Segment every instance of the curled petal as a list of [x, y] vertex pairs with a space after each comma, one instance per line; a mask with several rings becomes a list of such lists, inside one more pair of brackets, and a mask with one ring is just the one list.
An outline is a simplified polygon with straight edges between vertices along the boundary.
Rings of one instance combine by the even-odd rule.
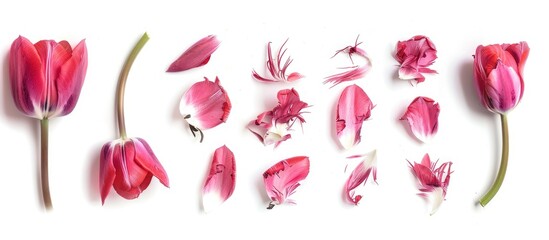
[[291, 200], [287, 198], [292, 195], [300, 184], [299, 182], [308, 176], [310, 163], [308, 157], [304, 156], [298, 156], [287, 159], [281, 161], [271, 167], [264, 172], [263, 175], [266, 191], [271, 201], [269, 209], [275, 206]]
[[406, 112], [399, 120], [406, 120], [412, 132], [417, 139], [423, 142], [427, 141], [437, 133], [438, 129], [438, 117], [440, 112], [440, 108], [438, 103], [431, 99], [426, 97], [416, 97], [408, 107]]
[[373, 176], [374, 183], [377, 179], [377, 166], [376, 168], [377, 157], [376, 150], [375, 150], [365, 155], [359, 157], [364, 157], [364, 160], [359, 163], [353, 171], [347, 180], [345, 184], [345, 191], [347, 199], [350, 203], [357, 205], [363, 196], [356, 193], [357, 188], [361, 185], [365, 184], [371, 173]]
[[346, 149], [348, 149], [359, 143], [361, 138], [360, 133], [363, 122], [367, 120], [371, 115], [371, 111], [374, 106], [367, 94], [363, 90], [363, 89], [356, 85], [351, 85], [344, 89], [339, 99], [337, 106], [337, 114], [335, 119], [336, 123], [336, 129], [339, 142]]
[[205, 211], [208, 212], [212, 211], [217, 208], [231, 196], [235, 188], [236, 167], [234, 155], [228, 147], [222, 146], [215, 151], [210, 167], [210, 169], [202, 192], [203, 206]]
[[418, 83], [423, 82], [425, 78], [422, 73], [438, 73], [428, 67], [433, 64], [437, 57], [437, 51], [435, 46], [429, 38], [421, 35], [417, 35], [406, 41], [399, 41], [397, 44], [395, 58], [400, 63], [399, 74], [399, 78], [405, 80], [414, 80]]
[[102, 148], [100, 158], [100, 181], [99, 185], [102, 204], [104, 204], [104, 202], [113, 185], [115, 178], [116, 174], [116, 170], [113, 163], [114, 155], [114, 148], [116, 144], [110, 142], [105, 144]]
[[169, 187], [169, 180], [166, 172], [149, 145], [144, 139], [140, 138], [133, 138], [131, 139], [134, 144], [136, 152], [135, 159], [138, 164], [147, 171], [149, 172], [161, 182], [164, 186]]
[[[303, 75], [297, 72], [293, 72], [289, 74], [286, 74], [287, 69], [293, 60], [289, 56], [285, 61], [283, 59], [287, 49], [283, 48], [287, 42], [288, 38], [282, 45], [279, 50], [275, 59], [272, 53], [271, 46], [271, 42], [268, 43], [267, 48], [267, 57], [266, 68], [270, 76], [264, 77], [259, 74], [254, 70], [252, 72], [252, 76], [256, 79], [263, 82], [290, 82], [298, 80], [304, 77]], [[282, 64], [283, 61], [285, 62]]]
[[220, 42], [215, 35], [210, 35], [201, 39], [190, 47], [175, 61], [171, 64], [167, 70], [167, 72], [178, 72], [202, 66], [208, 63], [211, 56], [216, 50], [220, 44]]
[[358, 43], [358, 36], [356, 40], [354, 46], [348, 46], [342, 49], [338, 50], [334, 56], [340, 53], [347, 53], [353, 63], [352, 55], [355, 54], [360, 56], [366, 60], [366, 64], [359, 66], [352, 66], [350, 70], [329, 76], [325, 78], [324, 84], [328, 83], [332, 83], [331, 88], [341, 83], [354, 80], [359, 79], [366, 75], [372, 66], [371, 62], [369, 58], [364, 50], [358, 47], [362, 42]]
[[445, 198], [450, 181], [450, 177], [452, 172], [451, 169], [452, 162], [446, 162], [437, 167], [437, 162], [431, 162], [428, 154], [425, 154], [421, 162], [422, 163], [413, 163], [408, 162], [415, 177], [417, 178], [419, 191], [418, 195], [427, 199], [432, 203], [431, 211], [431, 215], [435, 213]]
[[220, 84], [219, 78], [216, 77], [215, 82], [211, 82], [207, 78], [203, 81], [193, 84], [187, 91], [182, 98], [180, 104], [180, 112], [189, 125], [193, 133], [199, 131], [212, 128], [227, 121], [232, 106], [228, 95], [224, 89]]

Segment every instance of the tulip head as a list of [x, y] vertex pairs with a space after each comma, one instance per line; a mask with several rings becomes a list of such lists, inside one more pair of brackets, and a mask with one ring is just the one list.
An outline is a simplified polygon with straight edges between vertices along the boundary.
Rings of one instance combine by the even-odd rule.
[[16, 106], [21, 112], [28, 116], [40, 119], [50, 118], [67, 115], [73, 110], [77, 102], [84, 80], [88, 64], [86, 43], [83, 40], [73, 49], [67, 41], [56, 42], [52, 40], [43, 40], [33, 44], [24, 37], [20, 36], [12, 43], [9, 55], [9, 75], [11, 86], [12, 96]]
[[514, 108], [520, 101], [524, 92], [523, 69], [530, 50], [526, 42], [522, 42], [514, 44], [497, 44], [485, 46], [479, 45], [474, 56], [474, 76], [477, 92], [484, 106], [489, 110], [495, 113], [504, 114]]

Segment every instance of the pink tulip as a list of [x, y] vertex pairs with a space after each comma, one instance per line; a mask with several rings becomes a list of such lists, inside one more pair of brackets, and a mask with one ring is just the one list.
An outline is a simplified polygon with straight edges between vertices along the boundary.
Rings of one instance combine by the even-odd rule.
[[428, 67], [433, 64], [437, 57], [437, 51], [435, 46], [428, 37], [419, 35], [411, 38], [411, 39], [397, 43], [395, 59], [396, 58], [400, 65], [399, 72], [399, 78], [405, 80], [414, 80], [421, 84], [425, 79], [422, 73], [438, 73]]
[[201, 39], [190, 47], [175, 61], [168, 68], [167, 72], [178, 72], [202, 66], [208, 63], [212, 54], [213, 54], [220, 44], [218, 40], [215, 35], [210, 35]]
[[267, 209], [271, 209], [276, 205], [284, 204], [285, 202], [294, 203], [296, 202], [287, 198], [292, 195], [300, 184], [299, 182], [303, 180], [308, 176], [310, 163], [308, 157], [304, 156], [298, 156], [287, 159], [281, 161], [271, 167], [263, 173], [264, 182], [267, 193], [271, 201]]
[[296, 121], [302, 123], [306, 122], [302, 115], [303, 114], [302, 110], [310, 105], [300, 100], [298, 92], [294, 89], [285, 89], [279, 91], [277, 96], [278, 98], [278, 105], [271, 110], [259, 114], [256, 120], [249, 122], [248, 129], [253, 133], [266, 145], [274, 144], [276, 147], [282, 142], [292, 137], [289, 132]]
[[373, 103], [363, 89], [356, 85], [352, 85], [345, 88], [341, 94], [337, 106], [335, 124], [336, 122], [336, 129], [339, 142], [345, 149], [349, 149], [359, 143], [361, 139], [360, 134], [363, 122], [367, 120], [371, 115], [371, 111], [374, 107]]
[[86, 43], [83, 39], [73, 50], [67, 41], [56, 42], [52, 40], [42, 40], [33, 45], [26, 37], [19, 36], [12, 44], [9, 54], [9, 78], [13, 100], [17, 109], [27, 116], [39, 119], [41, 123], [41, 175], [42, 193], [44, 204], [47, 210], [52, 208], [51, 196], [49, 190], [48, 167], [48, 133], [49, 119], [66, 115], [72, 112], [77, 103], [86, 73], [88, 63]]
[[180, 112], [189, 125], [189, 127], [193, 135], [196, 136], [196, 131], [201, 135], [200, 143], [203, 139], [203, 134], [202, 130], [209, 129], [225, 122], [228, 118], [232, 106], [228, 95], [221, 85], [218, 77], [216, 77], [215, 82], [211, 82], [207, 78], [203, 81], [193, 84], [185, 93], [180, 102]]
[[347, 53], [353, 64], [352, 55], [356, 55], [360, 56], [366, 60], [366, 62], [364, 65], [347, 67], [345, 68], [351, 69], [346, 71], [326, 77], [324, 84], [328, 83], [332, 83], [331, 88], [341, 83], [354, 80], [359, 79], [365, 76], [371, 68], [372, 66], [371, 62], [369, 58], [364, 50], [357, 46], [363, 43], [358, 41], [358, 36], [355, 42], [355, 46], [348, 46], [337, 51], [334, 56], [340, 53]]
[[347, 201], [355, 205], [358, 205], [359, 201], [364, 197], [356, 192], [360, 186], [364, 186], [371, 173], [373, 175], [373, 179], [376, 184], [377, 176], [377, 169], [376, 165], [377, 159], [376, 149], [370, 153], [363, 155], [356, 155], [349, 158], [361, 157], [365, 159], [358, 164], [350, 175], [345, 184], [345, 194]]
[[101, 151], [100, 160], [99, 186], [102, 204], [104, 204], [112, 186], [121, 197], [128, 199], [136, 199], [149, 185], [154, 175], [164, 186], [169, 187], [169, 180], [167, 174], [155, 155], [147, 142], [140, 138], [129, 138], [126, 132], [124, 110], [124, 97], [127, 78], [132, 65], [138, 54], [149, 38], [146, 32], [137, 43], [128, 57], [119, 77], [116, 95], [116, 116], [118, 124], [119, 138], [104, 145]]
[[438, 130], [438, 117], [440, 112], [440, 108], [438, 103], [431, 99], [427, 97], [416, 97], [408, 107], [406, 112], [399, 120], [406, 120], [414, 136], [419, 140], [423, 142], [426, 142], [436, 134]]
[[203, 207], [205, 212], [210, 212], [216, 209], [230, 197], [235, 189], [236, 167], [234, 154], [227, 146], [223, 146], [217, 149], [216, 149], [210, 165], [210, 170], [207, 177], [202, 193]]
[[162, 184], [169, 188], [169, 182], [167, 174], [150, 147], [145, 140], [138, 138], [130, 138], [125, 140], [119, 139], [115, 140], [104, 145], [101, 151], [100, 162], [100, 186], [101, 198], [103, 205], [112, 186], [119, 195], [127, 199], [133, 199], [138, 197], [149, 185], [153, 176], [159, 179]]
[[481, 206], [486, 206], [496, 194], [501, 186], [504, 180], [508, 163], [509, 149], [509, 135], [507, 121], [507, 113], [518, 105], [523, 95], [524, 90], [523, 73], [524, 66], [529, 54], [530, 49], [525, 41], [515, 44], [497, 44], [485, 46], [478, 46], [474, 58], [474, 76], [477, 92], [483, 104], [489, 111], [500, 114], [502, 129], [502, 152], [500, 168], [494, 182], [489, 190], [480, 200]]
[[418, 179], [420, 193], [417, 195], [431, 200], [432, 205], [431, 210], [431, 215], [436, 212], [445, 198], [450, 180], [452, 162], [446, 162], [437, 167], [437, 162], [431, 162], [428, 154], [425, 154], [421, 162], [412, 164], [408, 161], [414, 175]]
[[283, 47], [287, 43], [288, 39], [282, 45], [279, 50], [275, 59], [272, 53], [271, 46], [271, 42], [268, 43], [267, 48], [267, 57], [266, 68], [268, 71], [270, 76], [263, 77], [254, 70], [252, 72], [252, 76], [256, 79], [263, 82], [292, 82], [300, 79], [304, 77], [304, 76], [297, 72], [293, 72], [289, 74], [286, 74], [287, 69], [293, 60], [288, 57], [282, 65], [284, 55], [287, 49]]

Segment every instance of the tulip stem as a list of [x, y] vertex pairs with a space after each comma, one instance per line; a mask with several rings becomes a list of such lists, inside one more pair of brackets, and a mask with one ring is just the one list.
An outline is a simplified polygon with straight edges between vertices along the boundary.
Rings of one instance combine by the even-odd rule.
[[50, 193], [49, 187], [48, 166], [48, 138], [49, 119], [45, 118], [40, 120], [41, 130], [41, 163], [40, 167], [41, 171], [41, 186], [42, 190], [43, 200], [46, 210], [50, 210], [53, 208]]
[[144, 33], [140, 40], [136, 44], [128, 57], [120, 74], [117, 87], [116, 94], [117, 117], [119, 134], [122, 139], [126, 139], [127, 137], [125, 124], [124, 111], [124, 99], [125, 87], [128, 76], [133, 63], [142, 48], [149, 39], [147, 33]]
[[501, 186], [505, 177], [506, 172], [508, 164], [509, 150], [509, 136], [508, 129], [507, 118], [506, 114], [501, 114], [502, 134], [502, 152], [501, 161], [498, 173], [496, 179], [489, 190], [479, 201], [482, 207], [485, 207], [497, 193]]

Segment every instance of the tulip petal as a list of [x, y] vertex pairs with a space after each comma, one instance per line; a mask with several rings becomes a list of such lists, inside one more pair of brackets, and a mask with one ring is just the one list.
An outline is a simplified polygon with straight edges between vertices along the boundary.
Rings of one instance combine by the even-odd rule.
[[149, 145], [144, 139], [140, 138], [132, 138], [131, 140], [135, 147], [135, 161], [144, 169], [150, 173], [160, 181], [164, 186], [169, 187], [169, 180], [166, 172]]
[[200, 130], [209, 129], [227, 121], [232, 106], [228, 95], [224, 89], [220, 84], [219, 78], [216, 77], [215, 82], [211, 82], [205, 76], [205, 80], [194, 84], [188, 89], [182, 98], [180, 104], [180, 112], [191, 127]]
[[288, 40], [288, 38], [282, 45], [277, 53], [277, 57], [274, 59], [271, 48], [271, 41], [267, 45], [267, 56], [266, 69], [270, 76], [265, 77], [261, 75], [254, 70], [252, 70], [252, 77], [260, 81], [265, 82], [290, 82], [298, 80], [304, 77], [303, 75], [297, 72], [293, 72], [289, 74], [286, 74], [287, 69], [293, 60], [289, 56], [286, 60], [282, 66], [284, 54], [286, 53], [286, 49], [284, 47]]
[[437, 162], [431, 162], [428, 154], [425, 154], [421, 162], [422, 163], [413, 163], [408, 162], [415, 177], [417, 178], [419, 191], [418, 195], [428, 200], [431, 204], [431, 215], [435, 213], [445, 198], [450, 181], [450, 177], [452, 172], [451, 169], [452, 162], [446, 162], [437, 167]]
[[100, 158], [100, 165], [99, 182], [100, 192], [102, 204], [104, 204], [106, 198], [115, 180], [116, 172], [113, 162], [114, 148], [116, 144], [110, 143], [106, 143], [102, 148]]
[[201, 39], [190, 47], [176, 60], [171, 64], [167, 70], [167, 72], [178, 72], [202, 66], [207, 64], [212, 54], [213, 54], [220, 44], [218, 40], [215, 35], [210, 35]]
[[277, 205], [282, 204], [285, 202], [292, 202], [287, 198], [295, 192], [296, 188], [300, 186], [300, 181], [305, 179], [308, 176], [310, 163], [308, 157], [304, 156], [297, 156], [279, 162], [268, 169], [263, 174], [264, 182], [267, 193], [271, 201], [269, 209]]
[[438, 130], [438, 117], [440, 112], [440, 108], [438, 103], [431, 99], [426, 97], [416, 97], [408, 107], [406, 112], [399, 120], [406, 120], [414, 136], [419, 140], [423, 142], [426, 142], [436, 134]]
[[421, 35], [417, 35], [406, 41], [398, 41], [396, 49], [395, 59], [400, 63], [398, 74], [399, 72], [399, 78], [403, 80], [415, 80], [415, 84], [423, 82], [425, 78], [422, 73], [437, 73], [436, 71], [429, 68], [427, 68], [433, 64], [437, 57], [437, 51], [435, 46], [429, 38]]
[[[358, 205], [363, 196], [356, 193], [357, 188], [361, 185], [365, 184], [371, 173], [373, 176], [374, 183], [377, 179], [377, 166], [376, 168], [377, 157], [376, 150], [375, 150], [367, 154], [359, 156], [365, 159], [359, 163], [350, 175], [346, 182], [344, 191], [348, 201], [354, 205]], [[352, 157], [358, 157], [357, 155]]]
[[337, 105], [336, 120], [336, 129], [339, 142], [346, 149], [348, 149], [359, 143], [361, 139], [360, 134], [363, 122], [367, 120], [371, 115], [371, 111], [374, 106], [367, 94], [363, 90], [363, 89], [356, 85], [352, 85], [345, 88], [341, 94]]
[[57, 81], [58, 101], [57, 111], [51, 116], [63, 116], [72, 112], [75, 107], [81, 91], [86, 73], [87, 72], [88, 58], [86, 45], [84, 39], [73, 49], [71, 58], [66, 61], [60, 68]]
[[235, 188], [236, 168], [235, 160], [233, 152], [229, 148], [224, 145], [216, 150], [212, 159], [210, 170], [204, 185], [202, 193], [203, 206], [205, 212], [210, 212], [216, 209], [231, 196]]
[[340, 53], [347, 53], [353, 64], [352, 55], [354, 54], [358, 55], [362, 57], [366, 60], [365, 64], [359, 67], [355, 66], [347, 67], [352, 69], [347, 71], [332, 75], [325, 78], [324, 84], [328, 83], [332, 83], [331, 88], [343, 82], [355, 80], [361, 78], [366, 75], [366, 73], [372, 68], [371, 62], [369, 58], [364, 50], [357, 46], [363, 43], [358, 41], [358, 35], [354, 46], [348, 46], [337, 51], [336, 52], [335, 56]]
[[498, 61], [495, 69], [491, 71], [488, 77], [491, 81], [486, 90], [487, 103], [490, 109], [499, 109], [504, 112], [513, 109], [517, 105], [520, 100], [520, 96], [519, 95], [522, 91], [522, 82], [520, 77], [516, 71], [511, 67], [506, 66], [500, 61]]

